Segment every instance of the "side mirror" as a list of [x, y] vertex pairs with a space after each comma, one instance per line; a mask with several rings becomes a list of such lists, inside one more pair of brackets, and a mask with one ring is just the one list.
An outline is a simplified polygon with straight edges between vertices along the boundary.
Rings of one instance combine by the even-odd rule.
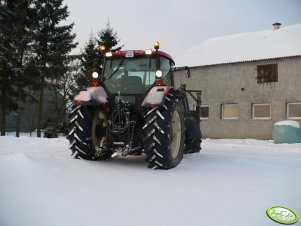
[[186, 78], [190, 78], [190, 68], [186, 66], [185, 65], [184, 71], [185, 69], [185, 74]]

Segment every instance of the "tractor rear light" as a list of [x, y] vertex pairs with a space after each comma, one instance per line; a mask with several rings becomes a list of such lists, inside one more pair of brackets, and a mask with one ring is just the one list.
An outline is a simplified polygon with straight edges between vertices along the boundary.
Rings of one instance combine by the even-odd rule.
[[155, 85], [158, 86], [163, 86], [163, 79], [159, 78], [157, 78], [155, 82]]
[[99, 86], [99, 80], [97, 79], [92, 79], [91, 84], [90, 83], [91, 87], [95, 87]]
[[97, 72], [93, 72], [92, 74], [92, 78], [90, 86], [92, 87], [96, 87], [99, 86], [99, 82], [98, 78], [99, 76]]
[[155, 74], [156, 74], [156, 78], [155, 85], [158, 86], [162, 86], [163, 85], [163, 81], [162, 76], [163, 74], [161, 70], [157, 70]]

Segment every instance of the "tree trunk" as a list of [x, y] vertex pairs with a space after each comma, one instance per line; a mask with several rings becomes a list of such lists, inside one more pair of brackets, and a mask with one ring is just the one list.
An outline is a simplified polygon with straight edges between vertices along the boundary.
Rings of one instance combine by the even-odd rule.
[[[22, 92], [22, 88], [20, 83], [19, 81], [18, 88], [18, 102], [16, 123], [16, 137], [19, 137], [20, 131], [20, 126], [21, 110], [21, 102]], [[22, 49], [20, 56], [20, 68], [23, 68], [23, 64], [24, 50]], [[19, 75], [20, 77], [20, 74]]]
[[6, 88], [4, 84], [2, 90], [1, 111], [1, 124], [0, 122], [1, 130], [1, 136], [5, 136], [5, 129], [6, 113]]
[[58, 120], [56, 120], [54, 124], [54, 127], [52, 136], [53, 138], [57, 138], [58, 136]]
[[21, 112], [21, 98], [22, 92], [21, 92], [22, 90], [20, 84], [18, 87], [18, 107], [17, 111], [16, 126], [16, 137], [19, 137], [20, 131], [20, 122], [21, 114], [20, 116]]
[[6, 129], [5, 126], [6, 114], [5, 116], [6, 112], [5, 107], [3, 107], [2, 110], [1, 125], [1, 136], [5, 136]]
[[64, 118], [65, 114], [66, 103], [64, 99], [65, 99], [65, 94], [62, 99], [58, 90], [57, 90], [55, 86], [53, 86], [53, 91], [55, 94], [55, 102], [56, 114], [54, 127], [54, 131], [53, 133], [54, 137], [58, 137], [59, 128], [59, 124], [64, 122]]
[[44, 89], [44, 80], [42, 77], [40, 88], [40, 93], [39, 100], [38, 113], [37, 130], [37, 137], [41, 137], [41, 133], [42, 121], [43, 105], [43, 101]]

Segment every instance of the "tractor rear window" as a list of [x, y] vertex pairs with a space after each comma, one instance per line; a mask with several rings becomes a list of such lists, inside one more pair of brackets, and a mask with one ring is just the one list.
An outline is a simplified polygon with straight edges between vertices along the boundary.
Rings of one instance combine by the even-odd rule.
[[[104, 76], [103, 80], [105, 85], [111, 93], [117, 94], [119, 92], [122, 94], [143, 94], [154, 84], [155, 80], [156, 62], [156, 58], [120, 58], [114, 59], [114, 58], [106, 61], [104, 69]], [[166, 78], [169, 73], [165, 73]], [[164, 58], [165, 61], [169, 60]]]

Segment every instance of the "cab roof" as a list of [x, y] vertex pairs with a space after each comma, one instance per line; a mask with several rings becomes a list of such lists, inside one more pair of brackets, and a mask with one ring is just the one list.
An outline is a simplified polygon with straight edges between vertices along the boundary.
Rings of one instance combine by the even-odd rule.
[[[125, 57], [126, 53], [130, 51], [133, 51], [134, 52], [134, 56], [148, 56], [148, 54], [146, 54], [144, 50], [126, 50], [124, 51], [120, 51], [112, 52], [112, 55], [116, 57]], [[157, 54], [164, 57], [169, 59], [174, 63], [175, 63], [174, 60], [168, 53], [161, 51], [152, 50], [152, 54], [150, 55], [155, 55]]]

